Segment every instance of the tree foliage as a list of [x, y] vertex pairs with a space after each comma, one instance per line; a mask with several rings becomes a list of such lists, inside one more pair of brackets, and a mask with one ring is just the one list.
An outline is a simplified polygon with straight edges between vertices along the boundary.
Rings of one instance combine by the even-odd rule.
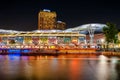
[[112, 41], [116, 39], [117, 32], [118, 34], [118, 29], [117, 29], [115, 24], [111, 23], [106, 23], [106, 26], [103, 27], [103, 31], [105, 35], [107, 43], [108, 42], [109, 43], [110, 42], [114, 42]]
[[110, 43], [115, 43], [117, 41], [117, 37], [116, 36], [118, 33], [118, 29], [116, 28], [116, 24], [110, 23], [109, 22], [105, 24], [107, 25], [103, 27], [103, 33], [105, 34], [107, 45]]

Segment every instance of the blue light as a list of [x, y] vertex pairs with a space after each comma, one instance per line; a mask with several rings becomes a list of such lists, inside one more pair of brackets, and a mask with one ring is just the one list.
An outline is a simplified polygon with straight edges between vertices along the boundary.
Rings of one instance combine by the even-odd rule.
[[32, 50], [26, 49], [8, 49], [8, 53], [11, 54], [19, 54], [24, 53], [28, 53]]
[[9, 60], [20, 60], [20, 53], [15, 53], [17, 54], [9, 54], [8, 56]]
[[26, 49], [21, 51], [24, 53], [29, 53], [31, 51], [27, 49]]
[[20, 49], [8, 49], [8, 54], [9, 52], [8, 56], [10, 60], [19, 60], [20, 59], [21, 51]]
[[21, 50], [19, 49], [8, 49], [8, 53], [21, 53]]

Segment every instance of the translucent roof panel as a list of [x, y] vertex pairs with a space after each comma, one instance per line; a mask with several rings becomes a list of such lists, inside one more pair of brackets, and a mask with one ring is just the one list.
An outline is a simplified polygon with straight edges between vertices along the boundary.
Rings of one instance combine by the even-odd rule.
[[106, 26], [105, 24], [93, 23], [89, 24], [86, 24], [82, 25], [72, 28], [67, 29], [65, 30], [74, 31], [79, 31], [81, 33], [85, 33], [86, 34], [87, 33], [89, 28], [93, 29], [97, 32], [102, 32], [103, 27]]
[[0, 33], [8, 33], [6, 34], [11, 33], [27, 32], [76, 32], [77, 31], [82, 33], [86, 33], [88, 31], [88, 27], [95, 28], [95, 31], [99, 31], [98, 32], [102, 31], [102, 28], [107, 25], [103, 24], [95, 23], [90, 23], [92, 24], [86, 24], [75, 27], [66, 29], [67, 30], [40, 30], [26, 31], [20, 31], [12, 30], [8, 30], [0, 29]]

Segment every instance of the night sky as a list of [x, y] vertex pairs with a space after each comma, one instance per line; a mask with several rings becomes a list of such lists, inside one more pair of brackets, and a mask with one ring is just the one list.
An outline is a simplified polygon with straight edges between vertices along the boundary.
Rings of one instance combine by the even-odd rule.
[[111, 22], [116, 24], [119, 29], [120, 23], [120, 4], [114, 0], [110, 1], [94, 0], [96, 1], [88, 0], [71, 0], [73, 1], [65, 0], [1, 0], [0, 3], [0, 29], [7, 29], [7, 30], [11, 29], [21, 31], [27, 31], [36, 30], [37, 28], [38, 13], [39, 11], [44, 9], [48, 9], [57, 13], [57, 20], [63, 21], [66, 22], [67, 26], [67, 28], [75, 27], [81, 25], [91, 23], [99, 23], [106, 24], [106, 22]]

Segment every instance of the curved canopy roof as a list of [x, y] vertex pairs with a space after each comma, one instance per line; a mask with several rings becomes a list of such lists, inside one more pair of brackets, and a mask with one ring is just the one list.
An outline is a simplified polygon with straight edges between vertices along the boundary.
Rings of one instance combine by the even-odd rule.
[[92, 24], [86, 24], [78, 26], [73, 28], [69, 28], [65, 30], [40, 30], [26, 31], [20, 31], [12, 30], [8, 30], [0, 29], [0, 33], [6, 34], [13, 33], [26, 32], [76, 32], [77, 31], [81, 33], [86, 34], [88, 32], [88, 28], [91, 28], [95, 30], [95, 31], [102, 32], [102, 28], [107, 25], [103, 24], [95, 23], [90, 23]]
[[102, 32], [103, 27], [106, 26], [105, 24], [93, 23], [89, 24], [86, 24], [82, 25], [72, 28], [66, 29], [66, 31], [80, 31], [80, 33], [87, 33], [88, 32], [88, 28], [89, 30], [90, 28], [95, 30], [97, 32]]

